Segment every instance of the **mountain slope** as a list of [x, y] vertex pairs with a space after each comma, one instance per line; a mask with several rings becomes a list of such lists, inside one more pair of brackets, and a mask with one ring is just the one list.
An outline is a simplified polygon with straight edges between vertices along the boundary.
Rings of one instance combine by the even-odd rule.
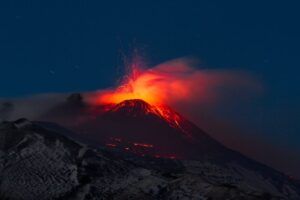
[[247, 169], [235, 163], [224, 166], [209, 162], [195, 161], [182, 161], [149, 157], [141, 157], [134, 154], [126, 154], [121, 151], [114, 151], [104, 148], [94, 149], [69, 139], [58, 132], [51, 131], [25, 119], [14, 122], [5, 122], [0, 125], [0, 134], [1, 138], [0, 153], [0, 199], [81, 199], [85, 200], [94, 199], [196, 199], [299, 199], [299, 189], [287, 179], [281, 179], [277, 177], [273, 180], [269, 178], [265, 178], [259, 173], [254, 170]]
[[[127, 100], [115, 105], [105, 105], [102, 110], [87, 109], [81, 116], [87, 120], [78, 120], [79, 116], [73, 115], [65, 118], [73, 118], [79, 123], [67, 124], [62, 121], [62, 125], [66, 125], [84, 139], [95, 145], [106, 145], [115, 148], [121, 149], [128, 151], [134, 152], [140, 155], [149, 155], [158, 157], [188, 159], [199, 159], [213, 157], [213, 159], [220, 158], [224, 156], [223, 152], [229, 151], [225, 147], [213, 139], [193, 124], [177, 113], [170, 108], [165, 106], [153, 106], [141, 100], [136, 99], [134, 100]], [[45, 118], [51, 121], [54, 119], [60, 124], [59, 118]]]

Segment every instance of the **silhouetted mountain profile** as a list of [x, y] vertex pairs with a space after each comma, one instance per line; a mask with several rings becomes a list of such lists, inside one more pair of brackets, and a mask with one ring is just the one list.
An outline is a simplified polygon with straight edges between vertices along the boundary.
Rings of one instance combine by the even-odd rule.
[[61, 200], [120, 199], [149, 199], [153, 200], [160, 199], [168, 199], [172, 200], [181, 199], [248, 199], [252, 200], [275, 199], [299, 199], [299, 185], [281, 174], [269, 169], [269, 173], [240, 165], [238, 161], [225, 164], [206, 160], [182, 160], [158, 158], [113, 150], [103, 147], [93, 148], [64, 136], [66, 129], [52, 123], [31, 122], [25, 119], [21, 119], [14, 122], [4, 122], [0, 124], [0, 199], [38, 200], [54, 199]]
[[77, 124], [71, 128], [75, 131], [84, 136], [85, 139], [89, 139], [92, 144], [100, 144], [136, 153], [140, 155], [148, 155], [158, 157], [189, 159], [194, 159], [207, 158], [211, 156], [222, 158], [224, 152], [229, 151], [224, 147], [190, 122], [167, 106], [153, 106], [142, 100], [135, 99], [133, 100], [127, 100], [115, 105], [110, 105], [105, 112], [97, 113], [90, 113], [96, 117], [85, 122]]

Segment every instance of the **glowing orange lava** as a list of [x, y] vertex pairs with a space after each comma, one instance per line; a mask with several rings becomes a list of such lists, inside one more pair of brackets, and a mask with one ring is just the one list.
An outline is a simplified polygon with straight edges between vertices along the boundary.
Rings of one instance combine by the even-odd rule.
[[131, 77], [123, 84], [117, 88], [114, 92], [110, 93], [104, 93], [106, 94], [100, 96], [98, 100], [101, 102], [117, 104], [125, 100], [136, 99], [140, 99], [145, 101], [152, 105], [160, 104], [163, 103], [162, 100], [162, 96], [163, 88], [157, 87], [157, 84], [150, 84], [160, 80], [158, 79], [160, 78], [158, 74], [153, 74], [150, 72], [142, 74], [136, 78]]
[[[177, 98], [183, 98], [187, 97], [188, 93], [188, 89], [187, 84], [183, 81], [184, 77], [180, 79], [172, 74], [172, 73], [180, 71], [182, 67], [170, 66], [164, 66], [161, 70], [153, 69], [143, 70], [143, 65], [140, 60], [136, 61], [135, 61], [130, 65], [128, 74], [124, 77], [122, 82], [116, 89], [112, 90], [108, 90], [101, 93], [98, 97], [97, 102], [100, 104], [117, 104], [125, 100], [137, 99], [141, 99], [150, 104], [155, 106], [163, 104], [170, 98], [170, 96]], [[189, 71], [190, 69], [186, 70]]]
[[153, 148], [153, 145], [151, 144], [138, 143], [134, 143], [133, 145], [139, 147], [149, 148]]
[[[171, 126], [182, 129], [181, 125], [182, 117], [164, 104], [170, 96], [171, 91], [173, 97], [175, 93], [180, 97], [187, 95], [187, 87], [183, 84], [182, 79], [178, 79], [170, 74], [168, 70], [168, 65], [165, 70], [160, 71], [148, 69], [143, 71], [140, 62], [135, 63], [131, 64], [129, 72], [125, 77], [119, 86], [114, 90], [108, 90], [100, 93], [97, 97], [97, 104], [111, 104], [115, 105], [128, 100], [134, 100], [139, 99], [146, 102], [151, 105], [145, 109], [145, 113], [152, 113], [157, 115], [167, 121], [168, 121]], [[178, 70], [182, 70], [179, 68], [174, 68]]]
[[106, 145], [106, 146], [111, 147], [116, 147], [118, 145], [109, 143], [107, 144]]

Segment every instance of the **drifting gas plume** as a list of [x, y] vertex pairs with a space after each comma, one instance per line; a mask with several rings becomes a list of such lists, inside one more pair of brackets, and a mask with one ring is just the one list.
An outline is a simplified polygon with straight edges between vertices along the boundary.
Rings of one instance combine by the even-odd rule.
[[142, 66], [142, 62], [136, 63], [132, 63], [130, 67], [131, 71], [124, 77], [120, 85], [115, 88], [104, 90], [88, 95], [89, 102], [93, 104], [116, 104], [125, 100], [136, 99], [141, 99], [152, 105], [160, 106], [163, 105], [173, 105], [188, 103], [186, 104], [194, 103], [198, 104], [215, 102], [224, 97], [225, 94], [228, 94], [228, 90], [233, 88], [238, 89], [256, 90], [260, 88], [259, 84], [249, 76], [244, 73], [240, 73], [228, 71], [221, 71], [205, 70], [195, 69], [196, 61], [191, 59], [182, 58], [167, 62], [148, 69], [144, 66]]
[[[125, 63], [128, 70], [119, 85], [114, 88], [106, 89], [93, 92], [82, 93], [83, 97], [80, 101], [87, 106], [111, 105], [115, 105], [127, 100], [140, 99], [150, 104], [155, 111], [162, 117], [171, 123], [178, 126], [180, 119], [177, 115], [171, 114], [169, 106], [180, 112], [193, 121], [193, 113], [189, 113], [190, 108], [197, 111], [205, 109], [209, 106], [215, 106], [218, 102], [222, 102], [226, 97], [230, 97], [230, 91], [234, 91], [241, 95], [245, 90], [245, 94], [250, 91], [256, 91], [260, 90], [260, 85], [252, 78], [245, 73], [221, 70], [207, 70], [199, 68], [195, 59], [182, 58], [169, 61], [153, 67], [147, 67], [140, 56], [134, 56], [131, 62]], [[53, 108], [60, 104], [65, 105], [65, 101], [66, 95], [60, 94], [55, 95], [46, 95], [29, 98], [21, 100], [17, 99], [11, 101], [12, 107], [0, 109], [0, 119], [7, 120], [12, 120], [19, 117], [26, 116], [32, 119], [37, 119], [49, 110], [53, 113]], [[56, 110], [66, 113], [62, 108]], [[35, 109], [37, 104], [39, 109]]]

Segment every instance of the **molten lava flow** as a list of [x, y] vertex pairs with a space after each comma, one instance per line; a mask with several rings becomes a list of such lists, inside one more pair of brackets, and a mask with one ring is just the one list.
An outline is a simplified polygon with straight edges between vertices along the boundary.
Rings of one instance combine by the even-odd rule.
[[151, 144], [137, 143], [133, 143], [134, 146], [148, 148], [153, 148], [153, 145]]
[[184, 133], [188, 136], [190, 137], [190, 135], [183, 127], [184, 122], [184, 118], [170, 108], [166, 106], [158, 105], [160, 106], [155, 106], [160, 116], [164, 119], [169, 122], [169, 124], [175, 128], [179, 128]]
[[160, 118], [168, 122], [168, 123], [171, 127], [179, 129], [188, 136], [190, 136], [189, 132], [183, 127], [186, 127], [185, 119], [171, 108], [167, 106], [159, 104], [155, 105], [151, 105], [144, 101], [140, 99], [133, 99], [131, 100], [125, 100], [113, 106], [109, 112], [114, 112], [121, 113], [128, 116], [133, 116], [135, 117], [147, 115], [155, 115]]
[[118, 145], [109, 143], [107, 144], [106, 145], [106, 146], [111, 147], [116, 147]]

